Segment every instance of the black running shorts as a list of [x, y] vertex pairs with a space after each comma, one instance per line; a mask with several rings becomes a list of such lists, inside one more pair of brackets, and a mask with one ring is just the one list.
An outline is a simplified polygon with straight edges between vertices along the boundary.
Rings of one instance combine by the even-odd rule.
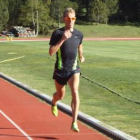
[[80, 73], [80, 69], [78, 69], [70, 71], [60, 70], [58, 69], [54, 71], [53, 78], [54, 79], [61, 85], [66, 85], [69, 79], [76, 73]]

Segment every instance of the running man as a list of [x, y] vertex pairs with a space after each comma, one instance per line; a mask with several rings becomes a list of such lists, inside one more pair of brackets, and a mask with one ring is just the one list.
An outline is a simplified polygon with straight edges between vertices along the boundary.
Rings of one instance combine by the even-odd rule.
[[71, 129], [76, 132], [79, 132], [77, 121], [79, 106], [80, 102], [78, 90], [79, 86], [80, 76], [80, 68], [78, 62], [78, 56], [81, 63], [85, 61], [85, 59], [83, 55], [83, 50], [82, 46], [83, 34], [74, 28], [75, 21], [76, 19], [76, 15], [75, 11], [71, 8], [67, 8], [64, 12], [63, 16], [63, 20], [65, 24], [66, 25], [62, 28], [55, 30], [52, 35], [50, 41], [49, 45], [50, 43], [49, 53], [52, 57], [56, 52], [56, 60], [54, 72], [53, 77], [55, 83], [56, 91], [53, 95], [52, 104], [52, 111], [53, 115], [57, 117], [58, 116], [57, 101], [61, 100], [64, 98], [65, 94], [65, 86], [68, 82], [68, 84], [71, 90], [72, 99], [71, 103], [72, 113], [72, 122]]

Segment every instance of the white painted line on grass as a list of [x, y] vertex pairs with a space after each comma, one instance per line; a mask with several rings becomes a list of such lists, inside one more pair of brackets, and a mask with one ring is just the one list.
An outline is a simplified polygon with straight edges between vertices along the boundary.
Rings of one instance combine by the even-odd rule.
[[23, 58], [26, 56], [22, 56], [20, 57], [19, 57], [11, 59], [0, 61], [0, 65], [2, 63], [11, 61]]
[[10, 53], [6, 53], [9, 54], [17, 54], [17, 52], [8, 52]]
[[14, 122], [1, 110], [0, 109], [0, 113], [11, 123], [25, 136], [28, 140], [34, 140], [26, 133]]

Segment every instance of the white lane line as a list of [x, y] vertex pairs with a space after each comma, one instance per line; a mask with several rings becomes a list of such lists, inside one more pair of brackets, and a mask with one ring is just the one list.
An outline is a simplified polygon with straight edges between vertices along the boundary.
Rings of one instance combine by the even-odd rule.
[[34, 140], [26, 133], [14, 122], [1, 110], [0, 109], [0, 113], [11, 123], [25, 136], [28, 140]]
[[0, 61], [0, 63], [2, 63], [15, 60], [20, 59], [25, 57], [26, 56], [23, 56], [19, 57], [11, 59]]
[[9, 54], [17, 54], [17, 52], [8, 52], [10, 53], [6, 53]]

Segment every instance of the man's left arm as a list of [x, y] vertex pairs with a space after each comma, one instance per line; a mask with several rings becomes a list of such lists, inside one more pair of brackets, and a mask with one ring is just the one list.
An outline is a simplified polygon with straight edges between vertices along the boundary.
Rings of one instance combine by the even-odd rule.
[[80, 61], [81, 63], [85, 61], [85, 59], [83, 55], [83, 47], [81, 43], [78, 48], [78, 52]]

